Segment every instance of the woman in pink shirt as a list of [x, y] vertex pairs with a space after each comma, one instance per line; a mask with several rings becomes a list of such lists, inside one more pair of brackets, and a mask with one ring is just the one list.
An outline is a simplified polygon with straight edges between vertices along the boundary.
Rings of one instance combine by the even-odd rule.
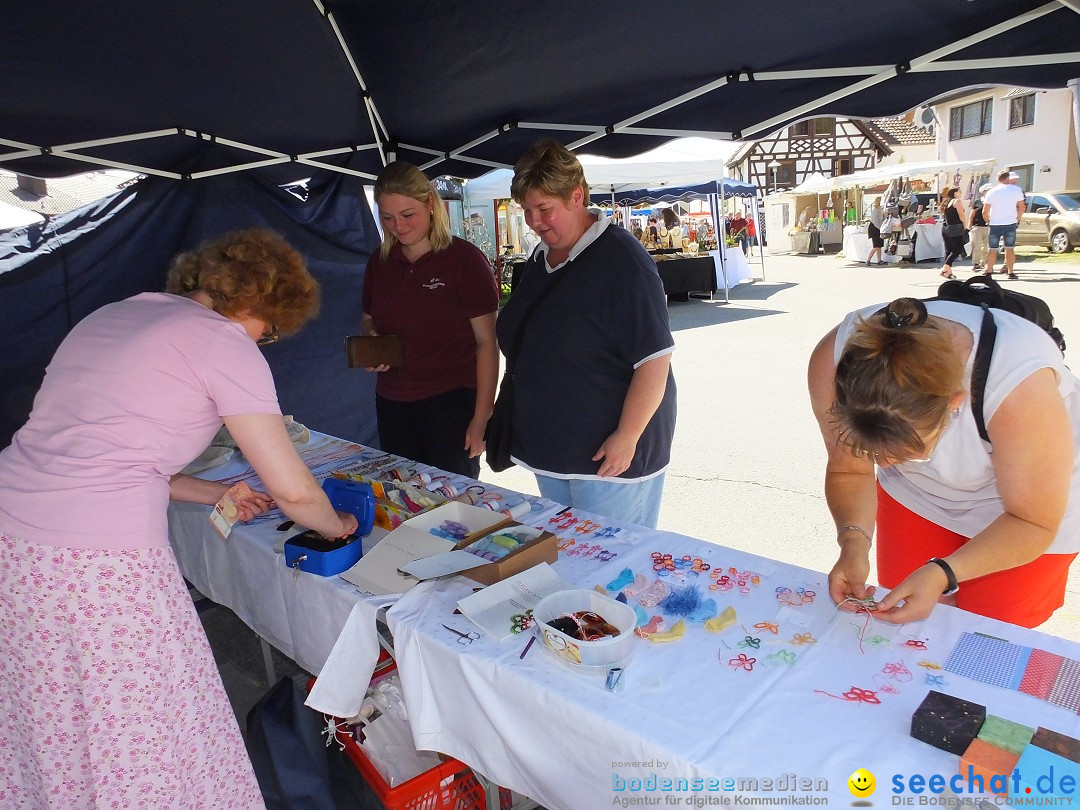
[[318, 309], [318, 288], [299, 256], [278, 234], [251, 229], [227, 235], [177, 259], [168, 278], [168, 293], [145, 293], [101, 308], [79, 323], [60, 346], [48, 368], [29, 419], [0, 457], [0, 693], [0, 807], [261, 808], [263, 801], [211, 652], [168, 543], [166, 510], [169, 499], [213, 504], [227, 486], [179, 474], [209, 443], [223, 421], [267, 488], [240, 507], [246, 519], [277, 503], [289, 517], [330, 537], [346, 536], [357, 529], [354, 516], [336, 512], [292, 446], [282, 420], [271, 373], [256, 344], [298, 330]]

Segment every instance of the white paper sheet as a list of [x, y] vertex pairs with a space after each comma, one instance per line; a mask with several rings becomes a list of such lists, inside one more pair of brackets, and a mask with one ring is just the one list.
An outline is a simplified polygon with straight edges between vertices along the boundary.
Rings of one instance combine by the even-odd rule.
[[546, 563], [541, 563], [516, 575], [493, 584], [461, 600], [457, 604], [462, 613], [488, 635], [498, 642], [515, 635], [512, 617], [530, 611], [545, 595], [575, 587], [563, 579]]
[[488, 564], [490, 561], [464, 550], [456, 550], [419, 559], [406, 565], [401, 569], [421, 581], [450, 575]]

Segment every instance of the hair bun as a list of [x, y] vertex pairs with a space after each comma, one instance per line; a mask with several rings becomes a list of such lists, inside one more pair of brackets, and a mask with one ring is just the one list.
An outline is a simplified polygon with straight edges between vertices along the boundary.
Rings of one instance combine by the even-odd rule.
[[908, 297], [896, 299], [887, 306], [884, 313], [884, 321], [886, 326], [894, 329], [898, 329], [910, 326], [919, 326], [927, 320], [928, 314], [925, 304], [918, 299]]

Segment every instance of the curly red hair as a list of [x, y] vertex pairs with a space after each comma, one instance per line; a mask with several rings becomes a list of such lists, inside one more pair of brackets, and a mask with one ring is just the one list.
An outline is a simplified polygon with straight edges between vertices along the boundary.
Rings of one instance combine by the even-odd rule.
[[176, 257], [168, 274], [166, 288], [169, 293], [184, 294], [200, 290], [212, 299], [214, 311], [226, 317], [248, 314], [273, 326], [282, 334], [294, 333], [319, 312], [319, 286], [309, 272], [303, 259], [279, 234], [265, 229], [253, 228], [228, 233]]

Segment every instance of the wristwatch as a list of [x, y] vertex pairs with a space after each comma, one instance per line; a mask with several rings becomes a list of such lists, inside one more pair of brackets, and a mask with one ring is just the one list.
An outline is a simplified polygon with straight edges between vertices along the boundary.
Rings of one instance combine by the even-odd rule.
[[947, 587], [942, 593], [942, 595], [952, 595], [958, 592], [959, 585], [955, 575], [950, 565], [942, 559], [934, 557], [928, 560], [928, 564], [932, 563], [938, 565], [943, 571], [947, 578]]

